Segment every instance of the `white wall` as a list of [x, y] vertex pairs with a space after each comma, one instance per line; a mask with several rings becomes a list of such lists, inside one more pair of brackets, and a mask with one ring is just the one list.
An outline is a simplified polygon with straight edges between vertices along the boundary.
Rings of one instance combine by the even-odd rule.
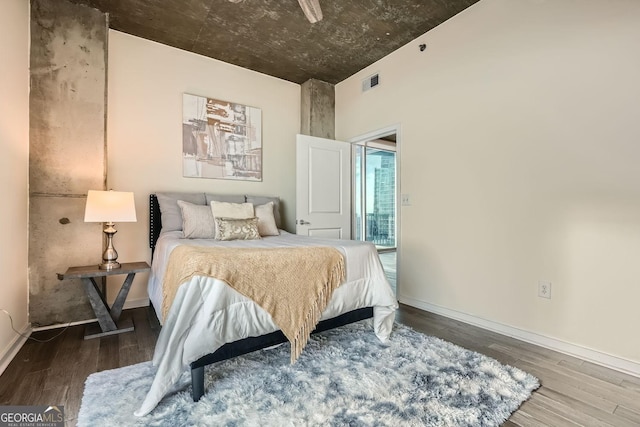
[[[2, 152], [0, 159], [0, 186], [3, 190], [3, 205], [0, 211], [0, 270], [2, 274], [2, 282], [0, 286], [0, 307], [11, 313], [16, 329], [24, 332], [28, 327], [28, 281], [27, 276], [28, 196], [29, 98], [28, 48], [29, 38], [29, 2], [22, 0], [4, 0], [0, 5], [0, 56], [2, 64], [0, 69], [0, 145]], [[0, 374], [16, 349], [19, 338], [11, 329], [10, 320], [5, 314], [0, 312]]]
[[[632, 0], [484, 0], [336, 86], [336, 137], [345, 140], [396, 123], [401, 123], [401, 192], [410, 195], [411, 205], [401, 209], [400, 299], [407, 303], [489, 323], [563, 343], [640, 367], [640, 345], [637, 329], [640, 324], [640, 111], [640, 2]], [[381, 86], [363, 94], [359, 91], [362, 78], [379, 71]], [[539, 280], [552, 282], [552, 300], [537, 297]], [[420, 42], [428, 44], [424, 53], [419, 51]]]
[[[295, 217], [295, 136], [300, 126], [300, 89], [299, 85], [201, 56], [115, 31], [109, 31], [108, 87], [108, 187], [118, 190], [135, 192], [138, 222], [118, 224], [119, 232], [113, 241], [123, 262], [150, 260], [150, 250], [148, 246], [148, 194], [157, 191], [203, 191], [207, 192], [280, 196], [284, 204], [284, 217], [286, 228], [293, 230]], [[263, 182], [257, 182], [188, 178], [182, 177], [182, 93], [212, 97], [262, 108]], [[136, 278], [129, 299], [129, 304], [146, 299], [146, 274]], [[110, 298], [115, 298], [115, 291], [110, 291]]]

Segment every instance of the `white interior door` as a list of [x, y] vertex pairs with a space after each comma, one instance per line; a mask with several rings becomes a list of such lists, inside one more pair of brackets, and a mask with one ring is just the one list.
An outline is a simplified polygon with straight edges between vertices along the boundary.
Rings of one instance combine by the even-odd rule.
[[311, 236], [345, 239], [351, 239], [351, 144], [344, 142], [303, 135], [297, 135], [296, 153], [297, 161], [296, 214], [296, 233]]

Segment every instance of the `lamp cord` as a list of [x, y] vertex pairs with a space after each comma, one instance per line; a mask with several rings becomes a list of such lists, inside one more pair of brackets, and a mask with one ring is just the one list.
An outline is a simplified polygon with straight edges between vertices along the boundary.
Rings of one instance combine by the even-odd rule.
[[4, 309], [0, 309], [3, 312], [9, 317], [12, 330], [17, 334], [22, 337], [28, 339], [41, 343], [46, 343], [51, 341], [57, 338], [58, 337], [68, 329], [71, 323], [68, 323], [64, 328], [64, 329], [54, 336], [46, 340], [42, 340], [26, 335], [23, 334], [15, 329], [13, 322], [13, 319], [11, 315], [8, 311]]

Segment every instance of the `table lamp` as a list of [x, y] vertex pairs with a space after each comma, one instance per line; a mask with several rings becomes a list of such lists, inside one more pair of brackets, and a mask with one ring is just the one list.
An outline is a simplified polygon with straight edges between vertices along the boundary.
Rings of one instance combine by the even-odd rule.
[[133, 192], [107, 191], [103, 191], [89, 190], [87, 195], [84, 222], [104, 222], [104, 233], [107, 239], [107, 246], [102, 256], [103, 261], [99, 266], [100, 269], [109, 270], [120, 268], [120, 263], [117, 262], [118, 255], [113, 245], [113, 236], [117, 232], [114, 222], [137, 222]]

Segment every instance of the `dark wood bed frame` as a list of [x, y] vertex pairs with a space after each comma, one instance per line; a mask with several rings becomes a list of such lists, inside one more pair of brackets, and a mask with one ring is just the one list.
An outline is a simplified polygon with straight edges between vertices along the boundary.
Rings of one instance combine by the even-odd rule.
[[[190, 364], [192, 385], [192, 399], [197, 402], [204, 394], [204, 367], [210, 364], [221, 361], [279, 344], [287, 342], [287, 339], [281, 331], [276, 331], [265, 335], [254, 337], [250, 337], [226, 344], [214, 352], [204, 356]], [[373, 307], [366, 307], [345, 313], [336, 317], [319, 322], [312, 334], [343, 326], [361, 320], [373, 317]], [[149, 240], [152, 256], [162, 227], [160, 210], [156, 195], [150, 194], [150, 219]]]

